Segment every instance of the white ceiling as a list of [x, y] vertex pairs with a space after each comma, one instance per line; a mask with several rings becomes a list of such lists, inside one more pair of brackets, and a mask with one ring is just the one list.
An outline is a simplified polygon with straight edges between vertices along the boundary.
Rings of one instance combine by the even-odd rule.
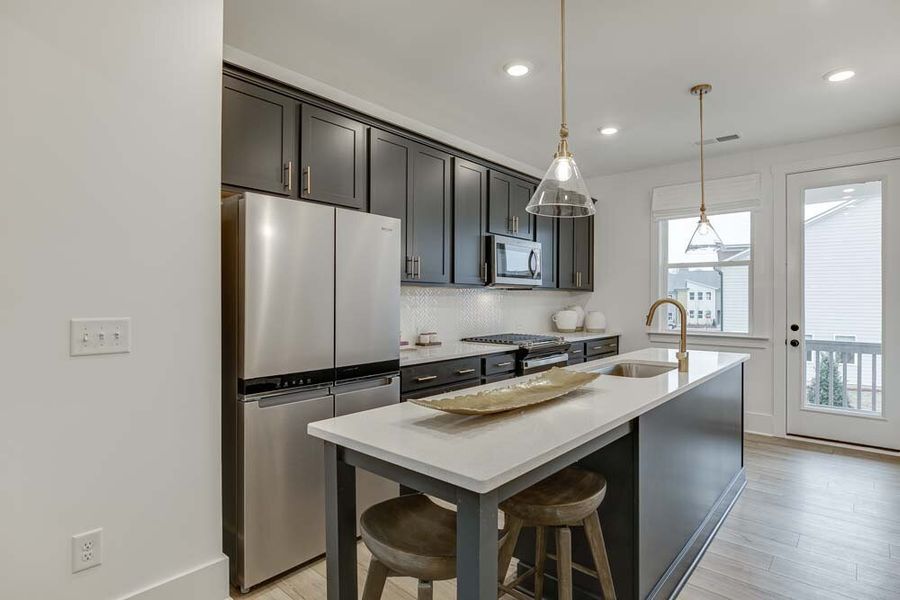
[[[572, 149], [585, 175], [601, 175], [689, 159], [697, 154], [697, 104], [687, 90], [697, 82], [711, 82], [714, 91], [706, 98], [707, 137], [739, 132], [743, 140], [708, 147], [712, 155], [900, 124], [900, 0], [568, 0], [569, 110]], [[558, 120], [558, 1], [548, 0], [225, 0], [225, 43], [544, 171], [555, 149]], [[526, 59], [537, 67], [530, 76], [516, 81], [503, 74], [500, 67], [511, 59]], [[826, 84], [821, 74], [839, 67], [854, 68], [858, 76], [841, 84]], [[622, 131], [609, 139], [595, 131], [603, 125], [617, 125]]]

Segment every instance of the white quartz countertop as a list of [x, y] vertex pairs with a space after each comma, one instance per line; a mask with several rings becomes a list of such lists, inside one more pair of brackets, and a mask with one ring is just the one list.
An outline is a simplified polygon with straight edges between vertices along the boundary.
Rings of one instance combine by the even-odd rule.
[[[516, 347], [511, 345], [487, 344], [459, 341], [443, 342], [441, 346], [425, 347], [412, 345], [401, 348], [400, 355], [400, 366], [402, 367], [467, 357], [515, 351]], [[577, 332], [573, 333], [549, 332], [540, 332], [536, 335], [559, 336], [570, 342], [577, 342], [592, 339], [618, 336], [619, 332], [612, 330], [608, 330], [601, 333]]]
[[[445, 413], [406, 402], [309, 424], [308, 431], [311, 435], [478, 493], [490, 491], [660, 405], [684, 392], [749, 359], [749, 355], [723, 352], [691, 351], [689, 373], [680, 373], [675, 369], [659, 376], [640, 379], [603, 376], [580, 390], [541, 405], [493, 416], [462, 416]], [[568, 368], [576, 370], [589, 370], [608, 364], [627, 361], [654, 364], [676, 364], [675, 349], [649, 348], [597, 361], [588, 362]], [[524, 377], [442, 395], [447, 397], [500, 387], [524, 381]]]
[[457, 341], [443, 342], [441, 346], [426, 347], [414, 346], [409, 349], [400, 349], [400, 366], [402, 367], [467, 357], [515, 351], [515, 346], [492, 344], [485, 344]]

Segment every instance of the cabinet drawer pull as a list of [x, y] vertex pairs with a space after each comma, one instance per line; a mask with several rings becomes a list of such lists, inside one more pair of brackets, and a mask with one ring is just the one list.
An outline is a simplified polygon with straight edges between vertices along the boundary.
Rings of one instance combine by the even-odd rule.
[[579, 350], [570, 350], [569, 353], [572, 354], [579, 354], [583, 351]]
[[513, 364], [512, 361], [505, 361], [507, 362], [497, 363], [496, 362], [495, 367], [504, 367], [509, 366]]
[[430, 381], [436, 379], [437, 379], [437, 375], [432, 375], [428, 376], [424, 376], [415, 378], [417, 382], [423, 382]]
[[312, 193], [311, 186], [311, 166], [308, 165], [306, 169], [306, 191], [307, 195]]
[[475, 369], [471, 368], [467, 369], [464, 369], [456, 371], [458, 375], [470, 374], [475, 372]]
[[593, 345], [592, 350], [599, 350], [607, 348], [613, 348], [615, 344], [606, 344], [604, 345], [594, 346]]

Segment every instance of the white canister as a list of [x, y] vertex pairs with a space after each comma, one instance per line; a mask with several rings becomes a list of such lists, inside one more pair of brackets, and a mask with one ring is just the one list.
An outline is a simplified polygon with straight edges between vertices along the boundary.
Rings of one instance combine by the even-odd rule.
[[580, 330], [584, 327], [585, 316], [585, 312], [582, 306], [578, 305], [572, 305], [564, 308], [564, 310], [571, 310], [576, 312], [577, 318], [576, 328]]
[[604, 313], [597, 311], [589, 311], [585, 317], [585, 330], [589, 332], [596, 332], [598, 333], [605, 332], [607, 327], [607, 321]]
[[552, 316], [552, 320], [559, 332], [573, 332], [577, 331], [578, 314], [573, 310], [560, 310]]

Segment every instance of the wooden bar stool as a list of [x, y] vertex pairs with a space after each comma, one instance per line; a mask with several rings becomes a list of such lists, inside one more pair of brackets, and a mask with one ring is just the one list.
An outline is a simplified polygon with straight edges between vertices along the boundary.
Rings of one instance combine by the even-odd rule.
[[[498, 567], [501, 591], [519, 598], [528, 598], [514, 588], [534, 573], [534, 599], [541, 600], [543, 596], [544, 563], [547, 556], [557, 560], [558, 599], [572, 600], [572, 568], [599, 579], [604, 600], [614, 600], [616, 596], [601, 527], [597, 511], [605, 496], [607, 486], [605, 478], [597, 473], [575, 467], [569, 467], [514, 495], [499, 505], [506, 515], [508, 533], [501, 547]], [[519, 536], [523, 527], [536, 527], [536, 552], [535, 566], [509, 582], [503, 581]], [[591, 551], [594, 563], [594, 570], [572, 562], [571, 528], [575, 526], [583, 526]], [[548, 555], [546, 549], [547, 529], [555, 530], [557, 555]]]
[[[362, 539], [372, 555], [364, 587], [362, 600], [380, 600], [387, 578], [393, 576], [408, 576], [418, 579], [418, 600], [431, 600], [433, 596], [432, 582], [456, 578], [456, 512], [437, 505], [423, 494], [413, 494], [391, 499], [372, 506], [361, 514], [360, 523]], [[497, 532], [502, 545], [504, 532]]]

